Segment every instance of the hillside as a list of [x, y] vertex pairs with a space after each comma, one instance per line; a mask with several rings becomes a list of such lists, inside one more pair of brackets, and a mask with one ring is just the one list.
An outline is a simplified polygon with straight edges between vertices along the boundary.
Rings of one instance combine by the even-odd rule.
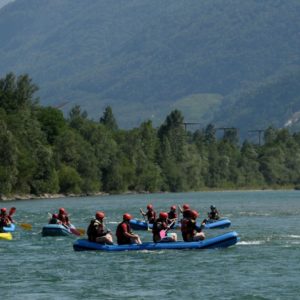
[[[188, 121], [206, 124], [211, 121], [227, 123], [231, 126], [250, 126], [239, 120], [240, 110], [232, 108], [232, 103], [247, 103], [246, 91], [255, 90], [267, 79], [286, 73], [288, 69], [299, 65], [300, 33], [300, 4], [298, 0], [281, 1], [265, 0], [240, 1], [234, 0], [195, 1], [169, 0], [88, 1], [58, 0], [17, 0], [0, 11], [0, 64], [1, 76], [10, 71], [17, 73], [28, 73], [40, 87], [39, 93], [42, 104], [55, 106], [68, 103], [61, 108], [67, 113], [74, 104], [79, 104], [91, 117], [98, 119], [107, 104], [111, 105], [121, 127], [137, 126], [141, 121], [150, 118], [158, 125], [174, 107], [179, 107]], [[287, 98], [279, 98], [278, 112], [269, 111], [268, 118], [272, 123], [279, 118], [279, 127], [284, 117], [279, 113], [286, 110]], [[256, 105], [247, 111], [253, 115], [254, 121], [260, 108]], [[273, 97], [263, 98], [264, 104], [272, 106]], [[221, 119], [217, 113], [221, 110], [228, 111]]]

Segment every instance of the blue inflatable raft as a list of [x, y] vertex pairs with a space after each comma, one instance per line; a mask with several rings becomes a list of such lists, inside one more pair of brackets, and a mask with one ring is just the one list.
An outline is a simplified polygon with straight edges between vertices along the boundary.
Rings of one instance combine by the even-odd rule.
[[[205, 224], [204, 229], [215, 229], [226, 228], [230, 226], [231, 225], [231, 221], [228, 219], [224, 218], [219, 220], [208, 222]], [[135, 219], [131, 219], [130, 221], [130, 225], [133, 230], [152, 230], [153, 225], [146, 222]], [[180, 223], [176, 223], [172, 229], [180, 229]], [[201, 223], [197, 223], [197, 227], [201, 227]]]
[[3, 232], [14, 232], [15, 231], [15, 227], [16, 227], [14, 223], [11, 223], [10, 226], [7, 226], [3, 227]]
[[59, 224], [46, 224], [48, 225], [44, 225], [42, 229], [42, 236], [75, 236], [73, 235], [79, 236], [80, 234], [72, 224], [70, 227], [69, 227]]
[[225, 248], [236, 244], [239, 238], [237, 232], [233, 231], [222, 235], [197, 242], [185, 242], [181, 241], [177, 242], [159, 243], [147, 242], [140, 244], [116, 245], [107, 245], [91, 242], [86, 239], [79, 239], [74, 242], [73, 247], [75, 251], [86, 251], [90, 250], [109, 251], [111, 252], [116, 251], [142, 250], [170, 250], [199, 249]]

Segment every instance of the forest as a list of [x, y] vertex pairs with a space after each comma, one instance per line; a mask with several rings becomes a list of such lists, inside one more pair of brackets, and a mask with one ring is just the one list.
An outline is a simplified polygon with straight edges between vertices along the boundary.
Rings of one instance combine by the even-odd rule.
[[184, 117], [180, 110], [174, 109], [156, 129], [148, 119], [141, 123], [138, 127], [126, 130], [119, 128], [111, 107], [107, 106], [103, 112], [99, 112], [99, 120], [90, 119], [86, 111], [82, 111], [78, 105], [72, 108], [66, 118], [58, 108], [41, 106], [36, 95], [38, 88], [27, 74], [18, 76], [9, 72], [0, 82], [0, 195], [27, 194], [39, 195], [47, 193], [56, 193], [86, 195], [99, 192], [112, 193], [135, 192], [169, 192], [196, 191], [215, 189], [239, 189], [300, 188], [300, 132], [291, 133], [288, 129], [278, 129], [271, 126], [264, 130], [261, 144], [239, 139], [238, 131], [233, 129], [225, 130], [221, 137], [216, 136], [216, 127], [209, 123], [205, 128], [192, 131], [185, 124]]

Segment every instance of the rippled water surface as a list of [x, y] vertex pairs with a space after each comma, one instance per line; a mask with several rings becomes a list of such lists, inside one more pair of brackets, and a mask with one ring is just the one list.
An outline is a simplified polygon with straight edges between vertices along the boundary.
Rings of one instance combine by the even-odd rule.
[[[296, 191], [265, 191], [263, 192], [218, 192], [167, 194], [110, 196], [21, 201], [0, 203], [0, 207], [18, 207], [14, 217], [17, 222], [33, 224], [32, 230], [27, 231], [17, 227], [12, 241], [0, 240], [1, 267], [0, 272], [0, 299], [166, 299], [300, 299], [300, 194]], [[188, 203], [200, 212], [201, 218], [205, 216], [211, 204], [215, 204], [224, 216], [228, 217], [232, 223], [231, 228], [205, 231], [208, 238], [231, 230], [238, 231], [241, 242], [227, 249], [209, 250], [175, 250], [109, 253], [105, 252], [75, 252], [72, 247], [74, 237], [41, 237], [41, 228], [48, 221], [48, 213], [56, 212], [59, 207], [65, 207], [71, 216], [72, 223], [79, 228], [86, 228], [96, 210], [104, 210], [107, 216], [107, 224], [113, 232], [125, 211], [140, 219], [139, 208], [145, 208], [150, 201], [158, 211], [168, 209], [170, 205]], [[139, 232], [143, 241], [150, 241], [152, 235], [148, 232]]]

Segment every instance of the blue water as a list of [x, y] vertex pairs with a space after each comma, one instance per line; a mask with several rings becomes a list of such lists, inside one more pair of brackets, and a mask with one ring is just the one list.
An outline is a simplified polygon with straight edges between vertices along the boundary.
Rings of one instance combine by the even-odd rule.
[[[18, 228], [12, 241], [0, 240], [1, 267], [0, 272], [0, 291], [1, 299], [157, 299], [273, 299], [300, 299], [300, 194], [296, 191], [260, 191], [256, 192], [213, 192], [169, 194], [107, 196], [4, 202], [0, 206], [17, 207], [17, 211], [14, 217], [17, 222], [33, 224], [32, 230], [25, 230]], [[79, 228], [86, 228], [96, 210], [104, 210], [107, 216], [107, 224], [113, 232], [125, 211], [140, 219], [139, 208], [145, 208], [148, 203], [152, 203], [157, 211], [168, 209], [170, 205], [188, 203], [200, 212], [200, 219], [205, 216], [211, 204], [216, 205], [224, 216], [229, 218], [232, 223], [231, 228], [205, 231], [208, 238], [232, 230], [238, 231], [241, 241], [234, 246], [226, 249], [208, 250], [175, 250], [109, 253], [105, 252], [75, 252], [72, 247], [74, 237], [41, 237], [41, 227], [48, 221], [48, 213], [56, 212], [59, 207], [65, 207], [70, 214], [72, 223]], [[151, 241], [151, 233], [138, 231], [143, 241]]]

